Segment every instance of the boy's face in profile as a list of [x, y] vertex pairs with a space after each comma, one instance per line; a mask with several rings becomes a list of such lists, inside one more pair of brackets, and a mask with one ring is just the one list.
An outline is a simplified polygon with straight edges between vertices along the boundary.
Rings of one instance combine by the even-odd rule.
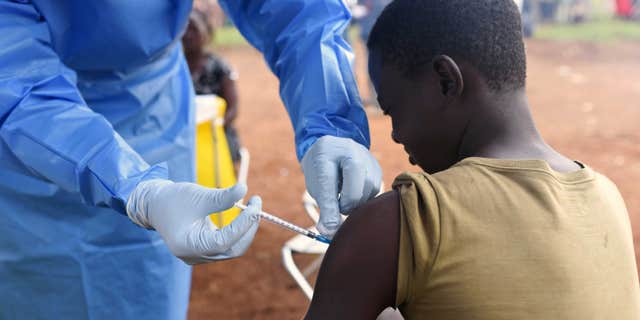
[[443, 93], [441, 84], [435, 72], [426, 67], [424, 72], [415, 79], [410, 78], [405, 75], [392, 63], [383, 63], [381, 55], [375, 50], [371, 50], [369, 57], [369, 74], [377, 92], [380, 105], [384, 112], [392, 118], [392, 137], [394, 141], [403, 145], [412, 164], [417, 164], [426, 172], [433, 173], [447, 169], [459, 160], [459, 148], [466, 122], [459, 97], [451, 97]]

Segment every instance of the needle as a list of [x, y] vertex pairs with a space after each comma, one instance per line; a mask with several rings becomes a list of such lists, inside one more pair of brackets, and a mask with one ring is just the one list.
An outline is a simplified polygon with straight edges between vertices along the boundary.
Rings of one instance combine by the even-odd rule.
[[[270, 222], [292, 231], [306, 236], [313, 239], [327, 244], [331, 244], [331, 240], [321, 235], [293, 224], [266, 212], [260, 211], [258, 214], [260, 217]], [[240, 203], [236, 203], [235, 206], [243, 210], [247, 209], [247, 206]]]

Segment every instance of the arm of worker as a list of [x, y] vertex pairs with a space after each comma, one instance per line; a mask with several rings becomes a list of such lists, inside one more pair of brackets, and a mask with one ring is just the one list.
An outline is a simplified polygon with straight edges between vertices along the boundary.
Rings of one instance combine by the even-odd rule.
[[139, 182], [151, 178], [167, 178], [167, 169], [161, 166], [149, 166], [114, 130], [107, 120], [87, 107], [76, 86], [76, 74], [62, 63], [53, 48], [47, 24], [31, 4], [3, 0], [0, 4], [0, 91], [0, 138], [22, 163], [44, 179], [52, 182], [67, 191], [80, 193], [84, 202], [90, 205], [110, 207], [124, 214], [127, 197]]
[[297, 155], [301, 162], [308, 190], [318, 203], [320, 210], [318, 229], [325, 236], [332, 237], [341, 224], [340, 212], [347, 212], [378, 194], [381, 178], [381, 170], [376, 160], [368, 150], [370, 143], [368, 123], [358, 92], [352, 68], [352, 50], [342, 35], [352, 16], [342, 0], [222, 0], [220, 3], [237, 27], [253, 46], [263, 53], [268, 65], [280, 80], [280, 94], [294, 127]]
[[[76, 74], [62, 63], [54, 50], [46, 21], [29, 2], [0, 1], [0, 90], [0, 139], [20, 162], [39, 178], [52, 183], [69, 192], [78, 192], [86, 204], [112, 208], [128, 216], [135, 222], [145, 227], [156, 228], [173, 253], [189, 263], [194, 263], [236, 256], [242, 253], [250, 243], [257, 228], [256, 214], [260, 207], [259, 201], [255, 201], [252, 209], [235, 225], [215, 231], [205, 215], [231, 205], [246, 193], [246, 186], [225, 190], [209, 189], [190, 184], [175, 184], [167, 180], [167, 169], [162, 166], [149, 166], [114, 130], [107, 120], [87, 107], [76, 86]], [[176, 202], [184, 206], [176, 208]]]
[[316, 283], [313, 297], [305, 319], [375, 319], [386, 307], [395, 307], [400, 227], [400, 210], [399, 197], [397, 191], [391, 191], [372, 200], [354, 210], [334, 238], [324, 258]]

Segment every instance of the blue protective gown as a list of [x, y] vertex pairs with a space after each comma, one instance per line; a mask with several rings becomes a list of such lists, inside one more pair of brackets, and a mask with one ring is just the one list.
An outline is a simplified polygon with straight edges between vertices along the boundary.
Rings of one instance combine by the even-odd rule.
[[342, 0], [218, 0], [236, 26], [252, 45], [262, 52], [269, 67], [280, 80], [280, 95], [290, 117], [294, 129], [297, 155], [299, 160], [303, 157], [307, 149], [319, 138], [325, 135], [350, 138], [369, 148], [370, 144], [369, 130], [366, 115], [362, 106], [352, 67], [353, 55], [350, 45], [341, 37], [352, 16]]
[[[191, 1], [175, 0], [95, 1], [73, 0], [0, 0], [0, 319], [134, 319], [183, 319], [187, 312], [191, 269], [170, 254], [157, 233], [134, 226], [123, 213], [127, 197], [140, 181], [152, 178], [169, 178], [175, 181], [194, 181], [194, 126], [193, 91], [179, 42], [191, 8]], [[281, 80], [281, 94], [293, 122], [299, 157], [319, 137], [326, 134], [352, 138], [368, 146], [369, 140], [366, 118], [361, 107], [350, 66], [351, 51], [339, 36], [350, 15], [340, 0], [274, 1], [232, 1], [225, 3], [235, 22], [255, 46], [264, 52], [269, 65]]]

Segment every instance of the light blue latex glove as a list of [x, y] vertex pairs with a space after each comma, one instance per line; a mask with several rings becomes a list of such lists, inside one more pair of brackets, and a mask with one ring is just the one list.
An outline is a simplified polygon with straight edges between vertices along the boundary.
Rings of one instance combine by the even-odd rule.
[[140, 183], [134, 190], [127, 203], [127, 214], [133, 222], [145, 228], [154, 229], [159, 233], [172, 253], [186, 263], [191, 265], [241, 256], [251, 244], [259, 224], [259, 214], [262, 204], [260, 197], [252, 197], [246, 209], [229, 225], [220, 229], [215, 226], [208, 217], [210, 213], [223, 211], [230, 208], [246, 194], [248, 188], [243, 184], [238, 184], [231, 188], [225, 189], [213, 189], [204, 187], [191, 183], [175, 183], [167, 180], [155, 179]]
[[305, 177], [306, 186], [310, 194], [317, 202], [320, 209], [320, 218], [316, 229], [323, 235], [331, 239], [342, 223], [340, 212], [347, 214], [351, 210], [377, 195], [381, 184], [382, 174], [379, 164], [367, 148], [349, 138], [342, 138], [330, 136], [323, 136], [314, 143], [304, 156], [302, 162], [302, 167]]

